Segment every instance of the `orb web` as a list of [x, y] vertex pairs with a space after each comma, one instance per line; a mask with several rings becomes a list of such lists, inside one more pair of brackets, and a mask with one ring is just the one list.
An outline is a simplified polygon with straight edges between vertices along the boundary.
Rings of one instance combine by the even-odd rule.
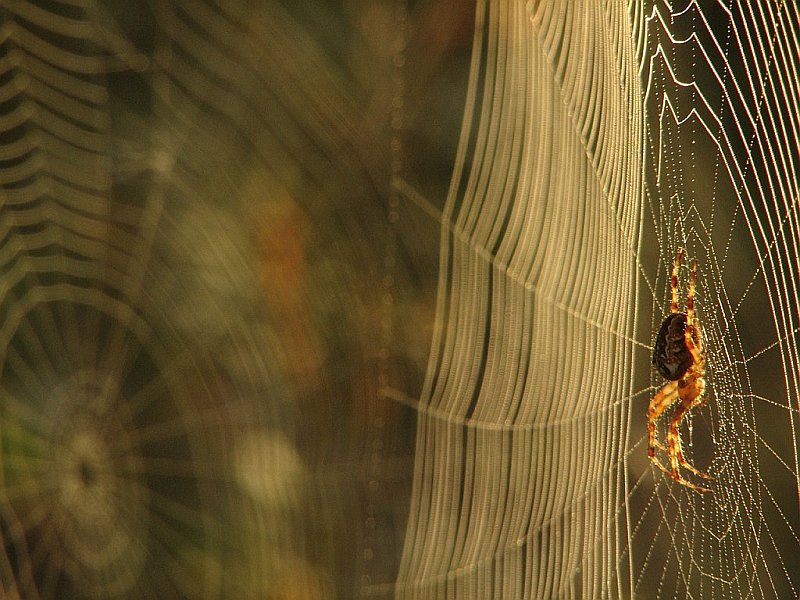
[[[798, 596], [798, 292], [798, 8], [788, 2], [591, 2], [506, 0], [341, 3], [361, 37], [353, 44], [330, 3], [193, 1], [149, 3], [5, 2], [0, 10], [0, 532], [0, 595], [8, 598], [334, 596], [462, 598], [782, 598]], [[679, 246], [699, 263], [697, 303], [708, 354], [708, 404], [692, 412], [680, 429], [688, 460], [714, 477], [711, 494], [697, 495], [652, 467], [647, 458], [646, 407], [664, 381], [650, 368], [651, 347], [669, 305], [669, 268]], [[442, 55], [415, 56], [416, 44], [441, 42], [444, 23], [466, 14], [472, 50], [457, 149], [433, 165], [415, 110], [439, 82], [430, 69]], [[416, 419], [413, 471], [410, 467], [391, 424]], [[434, 300], [413, 297], [415, 281], [436, 276]], [[449, 169], [448, 189], [426, 184], [426, 175]], [[448, 87], [444, 113], [462, 110]]]
[[[229, 73], [226, 97], [213, 85], [231, 48], [211, 35], [215, 26], [242, 27], [242, 21], [204, 4], [113, 7], [91, 3], [9, 2], [0, 11], [0, 333], [0, 595], [6, 598], [215, 598], [313, 589], [315, 571], [298, 542], [286, 533], [298, 528], [305, 468], [292, 439], [286, 389], [276, 383], [281, 368], [275, 333], [267, 319], [265, 286], [260, 277], [257, 216], [265, 204], [255, 202], [254, 182], [269, 177], [258, 161], [240, 160], [250, 151], [236, 134], [248, 117], [224, 111], [235, 98], [246, 98], [255, 72]], [[311, 583], [287, 584], [289, 571], [306, 568]], [[264, 12], [250, 19], [251, 27], [266, 23]], [[244, 45], [253, 31], [236, 38]]]

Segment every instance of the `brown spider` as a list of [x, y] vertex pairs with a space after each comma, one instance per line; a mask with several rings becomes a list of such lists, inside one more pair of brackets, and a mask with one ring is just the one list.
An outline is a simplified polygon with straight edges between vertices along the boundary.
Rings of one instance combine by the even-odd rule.
[[[705, 356], [701, 328], [694, 307], [695, 286], [697, 273], [697, 261], [692, 261], [685, 313], [678, 312], [678, 273], [684, 248], [679, 248], [673, 263], [671, 278], [671, 313], [663, 321], [655, 343], [652, 362], [660, 374], [668, 380], [650, 401], [648, 412], [649, 458], [657, 467], [669, 475], [677, 482], [691, 489], [701, 492], [711, 492], [709, 488], [697, 485], [683, 478], [679, 470], [681, 466], [700, 478], [714, 479], [699, 470], [685, 460], [682, 451], [679, 428], [683, 419], [689, 411], [702, 405], [707, 399], [705, 395]], [[667, 435], [667, 448], [656, 439], [656, 425], [659, 418], [676, 400], [681, 401], [671, 417]], [[664, 467], [656, 456], [656, 447], [667, 453], [671, 469]]]

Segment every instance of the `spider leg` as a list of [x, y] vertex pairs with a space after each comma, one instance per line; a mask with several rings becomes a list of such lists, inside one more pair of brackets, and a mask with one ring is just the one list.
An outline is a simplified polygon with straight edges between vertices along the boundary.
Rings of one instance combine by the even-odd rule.
[[696, 327], [695, 300], [696, 283], [698, 264], [695, 259], [691, 264], [690, 276], [688, 285], [687, 298], [686, 304], [687, 308], [686, 312], [687, 324], [692, 327]]
[[[693, 361], [693, 370], [696, 372], [703, 372], [705, 365], [705, 358], [702, 352], [702, 335], [701, 330], [695, 318], [694, 324], [688, 325], [685, 330], [685, 343], [687, 350], [691, 353]], [[694, 338], [696, 334], [698, 338], [698, 343], [695, 343]]]
[[704, 342], [702, 329], [699, 323], [699, 321], [695, 313], [693, 324], [692, 324], [694, 336], [692, 340], [694, 343], [694, 337], [696, 337], [696, 344], [693, 344], [700, 355], [704, 354]]
[[[691, 410], [704, 404], [707, 400], [705, 393], [705, 381], [704, 377], [705, 365], [705, 357], [702, 351], [702, 334], [695, 318], [695, 326], [686, 326], [685, 335], [685, 344], [693, 359], [693, 365], [690, 371], [684, 378], [681, 385], [679, 385], [679, 394], [681, 397], [681, 403], [687, 405], [687, 411]], [[694, 336], [695, 331], [698, 338], [698, 343], [695, 343]], [[680, 393], [682, 390], [689, 390], [685, 393]]]
[[697, 469], [685, 460], [683, 455], [679, 429], [682, 420], [689, 411], [705, 402], [704, 393], [705, 384], [702, 377], [694, 373], [690, 377], [683, 381], [678, 391], [681, 401], [672, 416], [668, 430], [668, 452], [670, 460], [671, 471], [670, 475], [677, 482], [696, 491], [707, 492], [712, 490], [697, 485], [683, 478], [680, 474], [681, 466], [698, 476], [707, 479], [714, 479]]
[[663, 386], [650, 401], [648, 409], [648, 457], [657, 467], [666, 473], [671, 475], [671, 472], [657, 459], [654, 449], [658, 448], [666, 452], [668, 450], [657, 440], [656, 433], [656, 424], [658, 419], [669, 406], [673, 404], [678, 397], [678, 381], [671, 381]]
[[681, 259], [684, 251], [683, 247], [680, 247], [674, 260], [671, 275], [671, 313], [678, 313], [678, 291], [679, 287], [678, 276]]

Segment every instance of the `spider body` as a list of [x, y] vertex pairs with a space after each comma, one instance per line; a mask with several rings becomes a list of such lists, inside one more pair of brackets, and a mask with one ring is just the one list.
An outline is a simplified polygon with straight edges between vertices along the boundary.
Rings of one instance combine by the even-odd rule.
[[[701, 327], [694, 308], [694, 301], [697, 270], [697, 261], [692, 262], [685, 312], [679, 311], [678, 302], [679, 281], [678, 276], [683, 249], [679, 248], [673, 263], [671, 282], [671, 311], [662, 323], [655, 342], [652, 361], [654, 366], [667, 381], [651, 399], [648, 410], [648, 456], [652, 463], [681, 485], [700, 492], [710, 492], [709, 488], [702, 487], [684, 478], [681, 472], [682, 468], [705, 480], [713, 478], [693, 467], [683, 456], [679, 427], [683, 419], [691, 410], [700, 406], [706, 401], [705, 390], [705, 355]], [[671, 417], [667, 433], [667, 446], [657, 440], [656, 429], [658, 418], [677, 401], [678, 404]], [[665, 452], [669, 459], [669, 469], [662, 464], [655, 453], [657, 449]]]
[[688, 349], [685, 340], [685, 331], [687, 322], [686, 313], [674, 313], [667, 316], [662, 323], [655, 343], [652, 364], [664, 378], [671, 381], [676, 381], [681, 379], [691, 366], [693, 361], [692, 354]]

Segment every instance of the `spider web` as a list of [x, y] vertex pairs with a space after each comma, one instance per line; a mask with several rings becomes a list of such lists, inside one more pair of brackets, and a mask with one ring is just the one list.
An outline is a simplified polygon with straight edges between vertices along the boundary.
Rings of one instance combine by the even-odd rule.
[[[797, 108], [798, 10], [793, 2], [696, 3], [484, 2], [477, 5], [473, 57], [461, 141], [441, 222], [438, 317], [425, 384], [418, 402], [417, 460], [411, 511], [398, 587], [400, 597], [796, 598], [800, 589], [797, 438], [798, 316]], [[682, 436], [688, 460], [714, 477], [711, 494], [699, 494], [675, 484], [647, 461], [646, 411], [649, 400], [664, 382], [650, 368], [654, 336], [669, 307], [669, 267], [680, 245], [699, 263], [698, 304], [707, 344], [709, 403], [683, 421]], [[429, 202], [404, 181], [407, 198], [421, 206]]]
[[[800, 594], [798, 442], [798, 146], [798, 9], [791, 3], [505, 1], [258, 2], [189, 0], [146, 3], [12, 0], [0, 8], [0, 595], [7, 598], [228, 597], [785, 598]], [[681, 433], [688, 460], [714, 477], [711, 494], [692, 493], [653, 468], [647, 458], [646, 405], [663, 383], [650, 368], [651, 347], [669, 303], [669, 267], [679, 245], [700, 265], [697, 298], [708, 354], [708, 403], [685, 419]], [[442, 38], [467, 34], [470, 58], [463, 91], [437, 72], [451, 48]], [[438, 120], [461, 118], [451, 157], [448, 134], [423, 131], [431, 104]]]
[[[282, 102], [264, 93], [266, 81], [286, 83], [287, 73], [315, 63], [313, 47], [279, 63], [276, 48], [295, 32], [279, 6], [193, 3], [10, 2], [0, 6], [0, 290], [0, 542], [0, 595], [4, 598], [160, 598], [278, 597], [331, 593], [332, 587], [304, 544], [308, 465], [300, 456], [293, 427], [298, 408], [287, 378], [301, 379], [314, 362], [313, 345], [296, 327], [293, 348], [274, 313], [303, 312], [297, 289], [295, 210], [288, 173], [280, 171], [280, 152], [269, 120]], [[290, 355], [305, 341], [305, 359]], [[295, 87], [295, 102], [312, 98]], [[335, 95], [321, 97], [335, 107]]]

